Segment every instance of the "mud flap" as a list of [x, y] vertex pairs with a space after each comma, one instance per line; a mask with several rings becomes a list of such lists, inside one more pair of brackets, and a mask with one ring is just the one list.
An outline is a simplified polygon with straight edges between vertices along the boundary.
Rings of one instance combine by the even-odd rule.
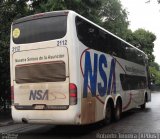
[[96, 102], [95, 97], [92, 97], [91, 94], [92, 93], [89, 93], [87, 98], [82, 98], [82, 105], [81, 109], [82, 113], [81, 122], [83, 124], [87, 124], [95, 122], [95, 116]]

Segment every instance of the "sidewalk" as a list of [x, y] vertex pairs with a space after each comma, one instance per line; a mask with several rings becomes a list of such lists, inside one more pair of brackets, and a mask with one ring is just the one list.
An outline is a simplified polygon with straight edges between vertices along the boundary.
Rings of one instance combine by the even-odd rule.
[[8, 125], [13, 124], [13, 121], [11, 116], [11, 112], [9, 111], [5, 112], [0, 112], [0, 126], [4, 126]]

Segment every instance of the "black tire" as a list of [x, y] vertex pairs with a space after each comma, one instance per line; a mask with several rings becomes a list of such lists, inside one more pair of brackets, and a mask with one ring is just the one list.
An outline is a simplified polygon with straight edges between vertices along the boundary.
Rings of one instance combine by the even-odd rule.
[[119, 121], [121, 119], [122, 113], [122, 105], [120, 101], [117, 101], [116, 106], [114, 110], [114, 119], [115, 121]]
[[146, 107], [146, 103], [145, 103], [140, 106], [143, 111]]
[[111, 123], [112, 117], [112, 108], [110, 103], [108, 103], [106, 107], [105, 118], [103, 121], [104, 125], [109, 125], [107, 124]]
[[143, 111], [146, 107], [147, 97], [145, 94], [145, 97], [144, 104], [140, 105], [140, 107]]

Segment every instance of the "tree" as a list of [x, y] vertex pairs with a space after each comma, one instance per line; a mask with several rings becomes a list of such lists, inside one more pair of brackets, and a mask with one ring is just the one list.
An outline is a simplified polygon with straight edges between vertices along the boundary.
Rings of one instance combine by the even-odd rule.
[[[149, 3], [151, 1], [149, 0], [144, 3]], [[160, 0], [157, 0], [158, 4], [160, 3]]]
[[153, 67], [158, 71], [160, 71], [160, 65], [159, 64], [155, 62], [151, 62], [150, 65], [152, 67]]
[[127, 16], [127, 11], [124, 9], [123, 9], [121, 4], [119, 0], [103, 0], [102, 6], [100, 12], [100, 16], [102, 20], [102, 26], [111, 32], [117, 35], [122, 38], [125, 38], [126, 31], [128, 30], [128, 26], [129, 24]]
[[154, 62], [155, 57], [154, 56], [152, 53], [153, 53], [154, 43], [155, 39], [156, 41], [156, 36], [151, 32], [147, 31], [143, 29], [140, 29], [136, 30], [136, 31], [132, 33], [130, 32], [131, 33], [127, 32], [131, 35], [126, 35], [126, 40], [130, 42], [133, 45], [143, 51], [148, 55], [149, 61], [150, 62]]
[[75, 11], [80, 14], [89, 19], [97, 23], [100, 23], [100, 19], [98, 15], [100, 7], [101, 7], [101, 1], [97, 0], [38, 0], [36, 1], [32, 0], [30, 7], [32, 7], [34, 13], [44, 12], [60, 10], [71, 10]]
[[152, 82], [153, 83], [157, 85], [160, 85], [160, 65], [159, 64], [155, 62], [151, 62], [150, 65], [149, 69], [150, 71], [151, 78]]
[[0, 3], [0, 25], [1, 23], [0, 30], [0, 98], [7, 99], [9, 98], [10, 94], [10, 73], [9, 58], [9, 54], [10, 36], [10, 29], [12, 21], [25, 15], [27, 15], [27, 11], [28, 7], [26, 3], [28, 1], [26, 0], [18, 0], [20, 1], [12, 0], [1, 0]]
[[149, 69], [151, 76], [152, 82], [157, 85], [160, 85], [160, 72], [155, 69], [157, 68], [150, 66]]

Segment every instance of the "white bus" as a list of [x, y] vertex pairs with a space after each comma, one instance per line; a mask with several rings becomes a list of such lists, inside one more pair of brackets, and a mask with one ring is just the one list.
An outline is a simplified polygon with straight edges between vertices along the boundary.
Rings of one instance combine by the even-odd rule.
[[123, 112], [141, 105], [144, 110], [146, 102], [151, 101], [151, 96], [149, 88], [149, 77], [147, 61], [147, 56], [140, 50], [113, 34], [76, 13], [68, 10], [66, 11], [61, 11], [42, 13], [25, 17], [17, 20], [13, 22], [11, 32], [10, 55], [12, 106], [12, 115], [14, 122], [35, 123], [73, 125], [88, 124], [102, 121], [105, 123], [110, 123], [112, 119], [119, 120], [122, 112]]

